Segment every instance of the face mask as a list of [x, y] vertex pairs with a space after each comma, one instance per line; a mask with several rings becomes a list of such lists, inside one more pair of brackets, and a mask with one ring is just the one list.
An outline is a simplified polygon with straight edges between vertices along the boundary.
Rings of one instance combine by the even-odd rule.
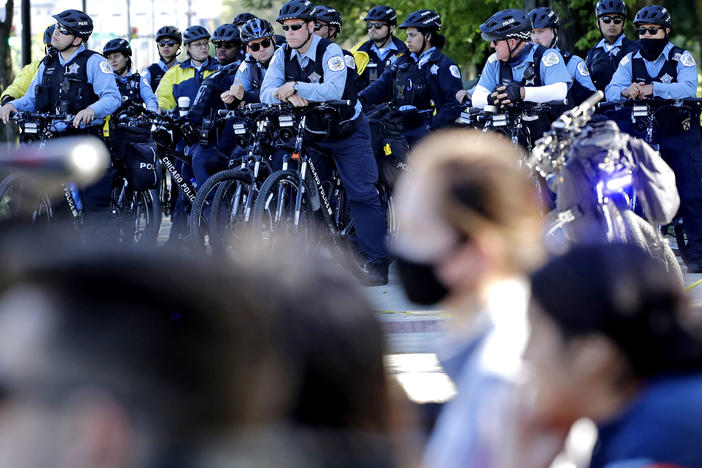
[[415, 263], [401, 258], [397, 258], [396, 262], [401, 283], [408, 297], [412, 302], [423, 305], [429, 305], [436, 304], [447, 296], [449, 291], [441, 282], [434, 272], [434, 265]]
[[647, 60], [652, 61], [658, 58], [661, 53], [668, 42], [668, 38], [640, 38], [638, 41], [640, 45], [640, 51], [643, 58]]

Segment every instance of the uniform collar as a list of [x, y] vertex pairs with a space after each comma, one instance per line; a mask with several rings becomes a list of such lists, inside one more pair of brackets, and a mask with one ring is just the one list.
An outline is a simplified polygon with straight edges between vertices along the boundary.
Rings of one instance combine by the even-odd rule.
[[113, 72], [116, 78], [122, 82], [125, 82], [127, 79], [133, 75], [133, 73], [132, 71], [128, 71], [126, 75], [123, 77], [122, 77], [116, 74], [118, 73]]
[[[219, 63], [213, 57], [208, 55], [206, 60], [200, 68], [200, 70], [216, 69]], [[180, 67], [184, 69], [191, 68], [195, 68], [192, 62], [192, 58], [189, 58], [181, 63], [180, 62]]]
[[423, 52], [418, 58], [415, 53], [411, 53], [411, 56], [414, 61], [418, 63], [420, 67], [432, 59], [435, 52], [438, 53], [438, 48], [437, 50], [435, 46]]
[[[665, 46], [662, 51], [660, 55], [654, 60], [648, 62], [656, 62], [660, 60], [663, 56], [666, 60], [669, 55], [670, 51], [673, 47], [673, 44], [669, 41]], [[647, 60], [641, 55], [640, 51], [636, 51], [634, 55], [633, 54], [633, 58], [640, 58], [644, 60]]]
[[312, 32], [312, 36], [310, 46], [304, 54], [300, 54], [299, 49], [291, 49], [291, 58], [297, 58], [301, 65], [305, 57], [312, 61], [315, 61], [316, 55], [317, 47], [322, 38], [313, 33]]
[[387, 53], [387, 52], [392, 50], [399, 51], [398, 47], [395, 43], [392, 37], [391, 38], [388, 45], [383, 49], [382, 50], [378, 48], [374, 42], [372, 42], [370, 49], [370, 50], [374, 52], [378, 55], [381, 55]]
[[[626, 36], [622, 33], [619, 37], [611, 47], [613, 48], [620, 47], [622, 46], [623, 40]], [[604, 38], [602, 38], [598, 43], [595, 48], [601, 48], [607, 50], [607, 45]]]
[[533, 57], [533, 54], [536, 49], [535, 45], [532, 43], [526, 43], [525, 47], [517, 53], [517, 55], [509, 60], [508, 60], [507, 64], [512, 67], [518, 67], [530, 58]]
[[64, 61], [62, 55], [59, 51], [58, 55], [59, 59], [61, 65], [65, 65], [65, 64], [70, 62], [80, 53], [86, 49], [83, 43], [80, 46], [68, 60]]

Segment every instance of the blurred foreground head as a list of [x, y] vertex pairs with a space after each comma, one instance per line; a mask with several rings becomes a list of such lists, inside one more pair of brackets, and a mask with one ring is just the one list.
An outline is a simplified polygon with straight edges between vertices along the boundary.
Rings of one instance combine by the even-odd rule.
[[[634, 246], [622, 244], [575, 246], [563, 256], [555, 258], [532, 275], [532, 302], [529, 313], [533, 332], [525, 355], [536, 372], [537, 414], [544, 424], [565, 428], [581, 417], [588, 417], [597, 422], [603, 422], [616, 415], [637, 393], [658, 378], [697, 373], [697, 380], [702, 382], [702, 342], [699, 334], [691, 328], [688, 304], [683, 292], [675, 280], [666, 273], [665, 268], [647, 253]], [[698, 400], [689, 410], [702, 413]], [[679, 401], [686, 399], [678, 394]]]
[[276, 392], [268, 393], [272, 383], [269, 319], [265, 304], [255, 300], [262, 287], [260, 276], [216, 262], [207, 262], [165, 250], [135, 251], [95, 245], [77, 247], [71, 242], [59, 242], [59, 232], [52, 231], [51, 237], [28, 234], [3, 236], [2, 251], [3, 266], [0, 276], [0, 454], [0, 466], [36, 468], [95, 467], [189, 466], [190, 450], [211, 434], [269, 420], [278, 406]]
[[526, 273], [537, 265], [542, 255], [539, 208], [534, 188], [526, 173], [519, 169], [521, 154], [518, 148], [499, 135], [466, 130], [448, 130], [434, 133], [416, 146], [410, 156], [412, 169], [397, 186], [396, 199], [400, 231], [392, 250], [398, 257], [398, 267], [407, 293], [412, 301], [428, 304], [436, 303], [446, 297], [475, 292], [487, 278]]

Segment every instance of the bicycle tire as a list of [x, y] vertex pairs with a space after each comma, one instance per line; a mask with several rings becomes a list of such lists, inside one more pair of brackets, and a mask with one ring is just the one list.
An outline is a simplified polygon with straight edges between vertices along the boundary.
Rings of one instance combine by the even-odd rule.
[[[254, 204], [253, 217], [251, 225], [252, 240], [265, 254], [274, 251], [279, 236], [293, 236], [301, 241], [305, 254], [310, 254], [315, 252], [318, 246], [318, 238], [315, 234], [312, 205], [309, 193], [305, 184], [300, 180], [300, 176], [297, 172], [290, 170], [280, 170], [273, 173], [264, 181]], [[295, 212], [296, 198], [302, 186], [302, 201], [299, 214]]]
[[666, 240], [660, 237], [655, 228], [648, 222], [630, 210], [623, 210], [621, 214], [627, 228], [628, 236], [628, 242], [637, 246], [648, 252], [649, 254], [663, 265], [668, 273], [673, 276], [674, 280], [682, 287], [684, 286], [684, 279], [682, 270], [676, 256]]
[[113, 186], [111, 203], [119, 234], [120, 242], [128, 244], [152, 245], [156, 243], [160, 229], [162, 217], [159, 198], [154, 198], [151, 190], [134, 190], [128, 185], [125, 189], [123, 200], [118, 200], [122, 189], [120, 185]]
[[[207, 179], [198, 190], [193, 205], [189, 220], [192, 243], [194, 248], [202, 250], [208, 247], [217, 251], [221, 251], [222, 246], [217, 244], [217, 237], [214, 233], [219, 229], [218, 222], [220, 215], [219, 207], [215, 213], [215, 204], [217, 192], [222, 185], [227, 185], [231, 183], [240, 182], [250, 184], [250, 175], [245, 171], [237, 168], [218, 172]], [[208, 214], [207, 210], [211, 210]], [[208, 216], [210, 220], [208, 223]]]
[[33, 224], [49, 224], [53, 221], [55, 214], [52, 202], [46, 194], [35, 194], [27, 190], [20, 175], [18, 174], [10, 174], [0, 182], [0, 220], [22, 219], [25, 214], [29, 216], [29, 221]]

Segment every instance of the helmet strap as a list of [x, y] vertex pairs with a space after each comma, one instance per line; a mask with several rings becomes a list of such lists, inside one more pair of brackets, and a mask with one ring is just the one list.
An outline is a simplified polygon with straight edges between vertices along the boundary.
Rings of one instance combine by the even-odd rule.
[[549, 46], [547, 47], [551, 48], [554, 48], [556, 45], [558, 41], [558, 29], [556, 28], [552, 28], [552, 29], [554, 33], [554, 37]]
[[[298, 47], [295, 48], [298, 49], [304, 47], [311, 39], [314, 34], [309, 32], [309, 27], [307, 30], [308, 34], [308, 38]], [[308, 23], [309, 22], [304, 23], [307, 25]]]

